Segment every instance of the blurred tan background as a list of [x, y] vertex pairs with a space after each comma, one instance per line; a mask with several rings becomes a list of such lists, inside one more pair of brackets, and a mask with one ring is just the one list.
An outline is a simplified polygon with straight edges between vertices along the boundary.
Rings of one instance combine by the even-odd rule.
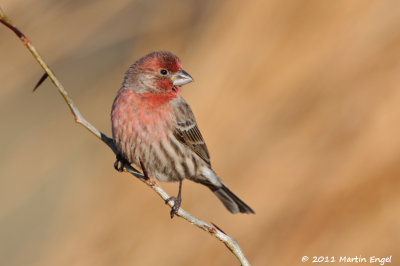
[[[183, 96], [191, 104], [209, 148], [215, 169], [232, 190], [256, 210], [257, 215], [231, 215], [205, 187], [186, 181], [183, 187], [183, 208], [206, 221], [212, 221], [238, 240], [249, 260], [255, 265], [308, 265], [301, 262], [302, 256], [371, 256], [384, 257], [392, 255], [392, 265], [400, 265], [400, 87], [400, 3], [396, 1], [194, 1], [131, 1], [2, 0], [0, 5], [25, 34], [29, 37], [63, 83], [84, 116], [103, 132], [110, 136], [110, 108], [127, 66], [143, 55], [154, 50], [169, 50], [178, 55], [196, 82], [184, 87]], [[117, 173], [113, 168], [114, 156], [107, 147], [74, 121], [62, 99], [48, 80], [33, 94], [32, 88], [43, 73], [37, 63], [12, 32], [0, 26], [0, 126], [0, 265], [97, 265], [238, 265], [237, 260], [223, 244], [179, 218], [169, 219], [169, 209], [156, 194], [130, 175]], [[177, 193], [177, 183], [162, 186], [173, 196]]]

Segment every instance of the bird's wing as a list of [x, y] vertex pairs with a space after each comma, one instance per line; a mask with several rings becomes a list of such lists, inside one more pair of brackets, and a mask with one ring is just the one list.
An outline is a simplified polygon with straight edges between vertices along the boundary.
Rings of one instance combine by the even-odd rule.
[[208, 150], [203, 138], [197, 126], [196, 121], [192, 112], [189, 106], [185, 103], [183, 103], [183, 108], [179, 108], [179, 112], [176, 117], [177, 117], [177, 121], [174, 132], [176, 139], [188, 147], [194, 152], [208, 164], [210, 165], [210, 158]]

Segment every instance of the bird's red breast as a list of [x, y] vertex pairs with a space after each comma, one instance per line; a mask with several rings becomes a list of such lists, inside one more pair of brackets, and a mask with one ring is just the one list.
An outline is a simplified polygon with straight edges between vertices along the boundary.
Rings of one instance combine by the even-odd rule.
[[172, 121], [171, 117], [172, 108], [169, 102], [179, 96], [179, 92], [164, 93], [160, 94], [146, 93], [138, 94], [131, 90], [121, 89], [114, 103], [112, 113], [113, 132], [120, 141], [125, 142], [130, 138], [134, 140], [134, 142], [147, 140], [154, 139], [165, 138], [168, 131], [168, 127]]

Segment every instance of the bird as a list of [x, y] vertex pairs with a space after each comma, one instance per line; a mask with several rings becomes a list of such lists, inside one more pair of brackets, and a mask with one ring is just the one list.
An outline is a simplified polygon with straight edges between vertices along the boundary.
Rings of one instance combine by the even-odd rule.
[[182, 67], [181, 60], [171, 52], [163, 51], [156, 51], [143, 56], [131, 65], [125, 73], [122, 85], [117, 94], [113, 103], [111, 112], [112, 134], [117, 153], [117, 157], [114, 167], [121, 172], [124, 164], [140, 166], [144, 174], [165, 182], [179, 182], [179, 190], [176, 197], [170, 197], [167, 202], [174, 200], [170, 215], [172, 219], [178, 211], [182, 201], [182, 180], [187, 179], [206, 186], [211, 190], [231, 213], [242, 213], [255, 214], [254, 210], [228, 188], [211, 167], [210, 155], [190, 106], [181, 96], [182, 86], [194, 80]]

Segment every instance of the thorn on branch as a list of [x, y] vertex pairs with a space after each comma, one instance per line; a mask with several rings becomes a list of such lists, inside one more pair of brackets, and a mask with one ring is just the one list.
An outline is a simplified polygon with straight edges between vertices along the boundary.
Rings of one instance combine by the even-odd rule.
[[222, 229], [215, 224], [211, 222], [212, 225], [220, 231], [225, 234], [226, 234]]
[[46, 71], [40, 79], [35, 86], [33, 90], [34, 93], [38, 87], [45, 81], [48, 76], [48, 74]]

